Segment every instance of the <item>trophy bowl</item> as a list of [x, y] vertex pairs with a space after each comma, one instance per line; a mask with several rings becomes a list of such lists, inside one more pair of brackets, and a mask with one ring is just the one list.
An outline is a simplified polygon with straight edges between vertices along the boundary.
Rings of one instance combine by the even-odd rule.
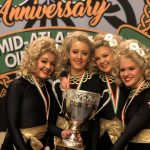
[[79, 132], [79, 127], [85, 120], [89, 119], [94, 116], [98, 107], [100, 99], [100, 94], [97, 93], [80, 90], [72, 89], [63, 90], [63, 92], [62, 98], [63, 98], [62, 104], [62, 108], [66, 118], [69, 122], [69, 129], [73, 130], [72, 131], [72, 135], [69, 138], [65, 139], [63, 139], [63, 143], [69, 147], [71, 147], [80, 148], [84, 146], [83, 143], [77, 140], [77, 135]]

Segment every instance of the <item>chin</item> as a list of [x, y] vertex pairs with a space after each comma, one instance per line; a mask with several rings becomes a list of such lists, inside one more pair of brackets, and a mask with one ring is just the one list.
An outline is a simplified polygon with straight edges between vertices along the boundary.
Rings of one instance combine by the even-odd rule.
[[104, 70], [105, 75], [106, 74], [109, 74], [110, 72], [110, 70]]
[[125, 85], [128, 87], [132, 87], [133, 84], [131, 83], [126, 83], [125, 81]]
[[46, 80], [50, 77], [48, 76], [41, 76], [40, 78], [43, 80]]
[[111, 70], [110, 68], [105, 68], [107, 69], [103, 69], [103, 72], [107, 74], [108, 74], [112, 71]]

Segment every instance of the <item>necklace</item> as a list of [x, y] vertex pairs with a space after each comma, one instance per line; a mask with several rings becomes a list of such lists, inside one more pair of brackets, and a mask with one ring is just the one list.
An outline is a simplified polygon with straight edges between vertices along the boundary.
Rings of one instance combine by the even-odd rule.
[[45, 96], [39, 84], [33, 75], [31, 75], [32, 80], [35, 85], [37, 88], [39, 92], [42, 97], [45, 107], [46, 117], [48, 121], [50, 107], [50, 97], [45, 84], [44, 83], [44, 87], [45, 87], [48, 99], [48, 101], [47, 101]]
[[[109, 77], [109, 82], [112, 83], [116, 83], [115, 77], [111, 75], [107, 76], [108, 79]], [[99, 75], [99, 76], [102, 80], [103, 82], [107, 82], [106, 75], [102, 74]]]
[[[83, 73], [81, 75], [74, 77], [73, 75], [69, 74], [68, 75], [68, 81], [69, 81], [71, 85], [76, 84], [78, 85], [83, 74]], [[88, 71], [87, 71], [84, 72], [85, 73], [83, 77], [83, 78], [82, 82], [86, 82], [89, 78], [90, 80], [92, 76], [91, 75]]]
[[[31, 75], [26, 75], [28, 76], [23, 76], [24, 79], [28, 80], [31, 84], [35, 84], [33, 80]], [[36, 80], [41, 88], [42, 87], [45, 85], [45, 81], [40, 79], [36, 79]]]
[[138, 87], [137, 89], [131, 91], [131, 96], [129, 93], [129, 96], [123, 108], [122, 113], [122, 123], [124, 127], [125, 125], [125, 114], [132, 101], [134, 100], [135, 96], [136, 96], [144, 89], [146, 88], [142, 88], [146, 86], [142, 86], [145, 84], [145, 81], [142, 81]]
[[116, 115], [118, 110], [119, 99], [120, 91], [119, 86], [116, 86], [116, 90], [115, 97], [111, 86], [111, 83], [108, 76], [105, 75], [107, 85], [109, 93], [110, 98], [111, 98], [114, 111], [115, 116]]
[[[82, 84], [84, 77], [86, 73], [86, 71], [84, 71], [80, 77], [81, 78], [77, 77], [79, 78], [78, 81], [77, 88], [75, 88], [79, 90]], [[69, 82], [70, 80], [70, 73], [68, 76]]]
[[81, 77], [81, 75], [75, 77], [72, 75], [70, 75], [70, 84], [78, 84]]

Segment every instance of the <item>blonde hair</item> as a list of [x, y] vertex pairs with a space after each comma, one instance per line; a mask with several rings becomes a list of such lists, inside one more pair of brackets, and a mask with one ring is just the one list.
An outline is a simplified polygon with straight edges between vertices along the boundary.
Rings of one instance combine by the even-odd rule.
[[[107, 33], [105, 34], [97, 34], [94, 38], [94, 46], [95, 50], [98, 48], [105, 46], [110, 48], [110, 49], [113, 55], [119, 45], [123, 40], [123, 38], [121, 36], [112, 34], [111, 33]], [[93, 60], [93, 67], [96, 73], [100, 72], [102, 73], [97, 66], [94, 59]]]
[[[55, 73], [58, 78], [63, 70], [64, 71], [69, 72], [70, 70], [70, 68], [69, 53], [72, 46], [73, 42], [77, 42], [78, 41], [86, 43], [89, 47], [90, 51], [90, 59], [92, 59], [93, 55], [94, 48], [93, 43], [89, 38], [89, 36], [86, 32], [80, 31], [77, 31], [73, 32], [67, 35], [64, 40], [61, 48], [62, 49], [61, 54], [59, 61], [59, 62], [56, 67], [56, 71]], [[86, 69], [89, 71], [91, 70], [90, 65], [90, 61], [87, 65]]]
[[26, 46], [22, 61], [21, 65], [20, 66], [19, 71], [17, 73], [18, 76], [25, 76], [31, 74], [34, 70], [35, 72], [35, 70], [37, 66], [37, 62], [41, 55], [42, 55], [47, 52], [51, 52], [52, 53], [57, 57], [57, 51], [55, 45], [55, 41], [53, 39], [46, 36], [41, 36], [43, 37], [40, 37], [34, 40], [33, 42]]
[[115, 50], [115, 49], [123, 40], [123, 38], [121, 36], [108, 33], [104, 34], [97, 34], [94, 38], [94, 47], [95, 49], [103, 46], [107, 46], [111, 48], [114, 52]]
[[144, 79], [149, 82], [150, 82], [150, 49], [147, 48], [138, 41], [134, 39], [128, 39], [130, 40], [126, 40], [121, 43], [117, 50], [115, 54], [114, 62], [113, 73], [119, 80], [121, 80], [120, 76], [119, 73], [120, 75], [119, 63], [121, 58], [124, 57], [128, 58], [133, 61], [140, 67], [143, 72]]

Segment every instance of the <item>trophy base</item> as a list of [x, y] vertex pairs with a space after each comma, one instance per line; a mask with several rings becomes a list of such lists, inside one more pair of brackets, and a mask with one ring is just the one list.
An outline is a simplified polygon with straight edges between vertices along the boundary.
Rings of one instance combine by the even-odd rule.
[[83, 143], [75, 140], [69, 139], [63, 139], [62, 142], [66, 145], [70, 147], [75, 147], [79, 148], [83, 147]]
[[77, 147], [70, 146], [64, 143], [64, 140], [63, 142], [61, 141], [57, 143], [55, 147], [55, 150], [84, 150], [85, 148], [85, 146], [83, 146], [83, 143], [81, 147], [77, 146]]

